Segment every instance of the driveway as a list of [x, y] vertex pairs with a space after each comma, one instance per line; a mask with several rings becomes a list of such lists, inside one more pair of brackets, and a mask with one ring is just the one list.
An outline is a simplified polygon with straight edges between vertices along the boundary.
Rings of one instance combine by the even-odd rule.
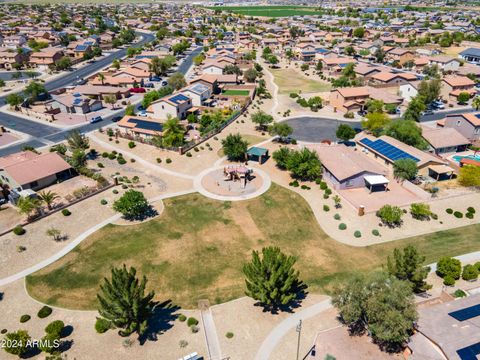
[[309, 116], [303, 116], [284, 121], [293, 128], [293, 132], [292, 137], [299, 141], [318, 143], [324, 140], [338, 141], [335, 135], [337, 129], [340, 124], [347, 124], [355, 128], [360, 128], [360, 122], [356, 121], [344, 121], [335, 119]]

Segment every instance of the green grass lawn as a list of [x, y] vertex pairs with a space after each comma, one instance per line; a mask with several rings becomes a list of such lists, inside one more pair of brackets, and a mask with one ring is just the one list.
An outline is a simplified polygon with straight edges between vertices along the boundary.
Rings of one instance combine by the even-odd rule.
[[269, 69], [274, 76], [274, 80], [279, 88], [279, 94], [289, 94], [293, 92], [297, 92], [297, 94], [300, 89], [303, 93], [326, 92], [331, 90], [331, 84], [326, 82], [318, 81], [307, 78], [306, 76], [292, 69]]
[[62, 259], [42, 270], [27, 277], [26, 283], [29, 294], [43, 303], [75, 309], [93, 309], [97, 305], [95, 296], [102, 278], [109, 275], [110, 267], [125, 264], [135, 266], [139, 273], [148, 277], [150, 288], [155, 289], [159, 300], [171, 299], [180, 306], [191, 308], [196, 307], [198, 299], [208, 298], [213, 304], [244, 296], [243, 264], [250, 258], [251, 251], [269, 245], [279, 246], [284, 252], [298, 257], [298, 267], [302, 278], [309, 286], [310, 292], [328, 292], [335, 283], [353, 273], [379, 268], [394, 248], [414, 244], [426, 255], [428, 263], [434, 262], [444, 255], [458, 255], [478, 250], [480, 246], [480, 224], [368, 247], [351, 247], [335, 241], [327, 236], [318, 225], [308, 204], [301, 196], [274, 183], [269, 191], [256, 199], [234, 203], [211, 200], [196, 193], [166, 200], [164, 213], [158, 218], [142, 224], [127, 226], [108, 225], [87, 239]]
[[289, 5], [284, 6], [232, 6], [210, 7], [210, 9], [217, 10], [250, 16], [269, 17], [286, 17], [291, 16], [314, 15], [321, 15], [323, 12], [317, 8], [313, 7], [303, 6]]
[[236, 96], [247, 96], [249, 95], [249, 91], [247, 90], [225, 90], [221, 93], [225, 95]]

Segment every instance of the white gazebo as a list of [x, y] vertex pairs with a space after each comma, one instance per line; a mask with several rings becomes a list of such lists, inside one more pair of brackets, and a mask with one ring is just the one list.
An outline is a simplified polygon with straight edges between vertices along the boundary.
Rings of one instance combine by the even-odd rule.
[[365, 182], [366, 186], [370, 191], [370, 193], [373, 192], [374, 187], [379, 187], [383, 186], [385, 192], [386, 190], [387, 192], [388, 188], [389, 181], [385, 176], [381, 175], [370, 175], [364, 177]]

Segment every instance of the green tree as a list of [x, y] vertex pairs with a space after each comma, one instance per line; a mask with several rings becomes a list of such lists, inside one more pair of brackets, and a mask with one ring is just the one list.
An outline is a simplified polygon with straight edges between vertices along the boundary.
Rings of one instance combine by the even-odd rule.
[[135, 114], [135, 106], [131, 104], [130, 104], [126, 106], [125, 111], [125, 115], [128, 116], [134, 116]]
[[122, 336], [128, 336], [136, 331], [140, 336], [144, 334], [148, 327], [148, 322], [152, 315], [155, 307], [157, 304], [153, 299], [155, 295], [154, 290], [145, 295], [145, 291], [147, 280], [144, 275], [141, 281], [136, 277], [136, 269], [132, 267], [128, 270], [124, 264], [122, 268], [112, 268], [111, 273], [111, 279], [104, 278], [103, 283], [100, 287], [100, 291], [97, 295], [99, 306], [98, 310], [101, 317], [111, 322], [114, 327], [122, 329], [118, 332]]
[[372, 99], [366, 103], [366, 104], [367, 111], [370, 113], [383, 113], [384, 105], [385, 105], [383, 101], [382, 100]]
[[252, 113], [251, 119], [253, 123], [257, 124], [259, 129], [264, 130], [268, 127], [267, 126], [273, 122], [273, 116], [270, 115], [261, 110], [260, 110], [253, 114]]
[[410, 120], [405, 120], [401, 121], [395, 121], [390, 123], [385, 129], [384, 134], [392, 137], [408, 145], [413, 146], [419, 149], [424, 150], [428, 149], [428, 144], [422, 136], [422, 131], [421, 127], [417, 125], [414, 121]]
[[418, 90], [418, 94], [425, 99], [425, 103], [428, 104], [432, 103], [435, 100], [439, 98], [441, 87], [441, 83], [439, 79], [433, 79], [429, 81], [423, 80], [419, 85]]
[[472, 101], [472, 107], [476, 110], [478, 111], [480, 108], [480, 96], [476, 96]]
[[69, 159], [69, 162], [72, 167], [78, 171], [79, 170], [85, 167], [87, 159], [86, 153], [82, 150], [78, 149], [74, 149], [71, 156]]
[[114, 59], [112, 63], [112, 67], [116, 69], [116, 70], [120, 69], [120, 61], [118, 59]]
[[281, 147], [281, 148], [273, 152], [272, 156], [275, 161], [277, 166], [281, 169], [286, 170], [287, 168], [287, 164], [289, 156], [290, 157], [292, 150], [286, 147]]
[[376, 214], [381, 220], [384, 224], [390, 227], [393, 227], [401, 225], [402, 221], [402, 217], [404, 214], [401, 208], [387, 204], [383, 206], [378, 210]]
[[252, 251], [252, 261], [245, 264], [243, 268], [243, 272], [245, 276], [246, 288], [246, 295], [258, 301], [264, 307], [271, 310], [275, 310], [284, 306], [288, 306], [299, 294], [305, 287], [301, 280], [299, 280], [299, 271], [294, 269], [296, 258], [285, 254], [277, 247], [267, 247], [262, 249], [261, 258], [258, 251]]
[[16, 205], [20, 214], [25, 215], [29, 218], [33, 217], [38, 211], [40, 207], [40, 202], [37, 198], [27, 197], [21, 196], [17, 201]]
[[69, 69], [72, 65], [70, 58], [71, 57], [65, 56], [64, 56], [55, 62], [55, 66], [56, 70], [60, 71]]
[[399, 280], [383, 272], [370, 274], [367, 276], [358, 274], [349, 279], [345, 284], [335, 289], [332, 299], [332, 303], [339, 312], [341, 318], [353, 333], [361, 334], [368, 330], [375, 342], [388, 351], [398, 351], [402, 349], [404, 344], [413, 332], [414, 324], [418, 317], [411, 287], [408, 282]]
[[462, 268], [460, 260], [450, 257], [446, 256], [441, 258], [437, 263], [437, 267], [436, 272], [439, 277], [444, 278], [449, 276], [456, 280], [460, 278]]
[[365, 29], [362, 27], [357, 27], [359, 28], [355, 28], [353, 32], [353, 36], [357, 38], [363, 38], [365, 33]]
[[250, 83], [254, 83], [256, 79], [258, 76], [258, 72], [254, 68], [250, 68], [250, 69], [245, 70], [243, 74], [245, 80]]
[[479, 272], [476, 266], [471, 264], [468, 264], [464, 266], [462, 273], [462, 279], [468, 281], [476, 280], [478, 278]]
[[2, 346], [6, 352], [10, 354], [17, 355], [20, 357], [27, 352], [28, 348], [28, 342], [32, 339], [26, 330], [18, 330], [18, 331], [5, 334], [5, 346]]
[[180, 123], [177, 118], [172, 118], [168, 118], [163, 127], [163, 136], [162, 140], [163, 142], [163, 146], [167, 147], [176, 146], [182, 146], [184, 143], [185, 129]]
[[66, 139], [69, 147], [72, 152], [75, 150], [87, 150], [89, 147], [89, 141], [87, 137], [79, 132], [78, 130], [72, 130], [68, 135]]
[[36, 81], [31, 81], [23, 91], [25, 95], [29, 98], [30, 102], [34, 102], [37, 101], [40, 95], [47, 92], [44, 85]]
[[273, 136], [278, 135], [281, 139], [287, 137], [292, 134], [293, 130], [291, 126], [284, 122], [280, 123], [275, 123], [270, 126], [269, 127], [269, 134]]
[[421, 119], [422, 113], [426, 108], [425, 101], [425, 99], [421, 96], [417, 96], [413, 98], [412, 98], [405, 112], [404, 116], [404, 120], [416, 121], [417, 122]]
[[145, 216], [150, 208], [149, 204], [143, 193], [132, 189], [126, 191], [122, 196], [113, 203], [113, 209], [116, 211], [121, 213], [125, 218], [130, 219], [140, 219]]
[[15, 110], [18, 110], [18, 106], [22, 104], [24, 100], [23, 96], [22, 96], [18, 93], [14, 93], [7, 95], [6, 100], [7, 104], [11, 107], [15, 108]]
[[430, 205], [423, 203], [412, 203], [410, 206], [410, 212], [413, 218], [417, 219], [418, 220], [429, 220], [432, 213], [431, 208], [430, 210]]
[[305, 181], [318, 179], [321, 174], [321, 163], [316, 152], [307, 148], [303, 148], [302, 150], [292, 152], [287, 161], [287, 170], [291, 172], [292, 176]]
[[385, 52], [382, 47], [378, 47], [374, 54], [374, 56], [376, 60], [376, 62], [381, 63], [383, 63], [386, 55]]
[[108, 104], [112, 105], [112, 109], [117, 100], [115, 96], [116, 95], [111, 94], [110, 95], [106, 95], [103, 97], [103, 101], [107, 104]]
[[57, 199], [60, 198], [58, 194], [52, 191], [48, 190], [49, 191], [43, 191], [39, 192], [38, 197], [42, 202], [46, 204], [48, 209], [51, 210], [53, 202]]
[[427, 284], [425, 280], [430, 272], [430, 267], [424, 267], [425, 257], [420, 255], [416, 247], [412, 245], [408, 245], [402, 250], [395, 248], [393, 253], [393, 257], [388, 256], [387, 261], [387, 265], [388, 273], [396, 277], [397, 279], [407, 281], [412, 285], [412, 288], [415, 293], [420, 293], [424, 292], [432, 287], [431, 285]]
[[46, 235], [52, 237], [54, 241], [59, 241], [61, 238], [61, 232], [59, 229], [52, 227], [48, 229], [47, 228]]
[[229, 160], [234, 161], [242, 161], [246, 159], [246, 155], [248, 148], [248, 142], [242, 138], [238, 132], [237, 134], [229, 134], [226, 138], [222, 140], [223, 151]]
[[336, 133], [336, 137], [341, 140], [346, 141], [347, 141], [355, 137], [356, 133], [355, 131], [350, 125], [346, 124], [340, 124], [337, 129]]
[[471, 187], [472, 186], [480, 186], [480, 168], [479, 166], [471, 165], [465, 165], [461, 167], [459, 171], [458, 182], [463, 186]]
[[458, 95], [457, 99], [459, 104], [465, 104], [469, 101], [470, 97], [470, 94], [467, 92], [462, 92]]
[[372, 133], [376, 136], [379, 136], [383, 129], [388, 126], [391, 122], [390, 118], [384, 113], [379, 113], [375, 112], [373, 113], [368, 113], [365, 118], [367, 118], [361, 121], [362, 128], [366, 129]]
[[418, 172], [417, 164], [413, 159], [405, 158], [396, 160], [393, 164], [394, 174], [395, 178], [403, 180], [411, 180], [415, 178]]
[[174, 90], [178, 90], [186, 86], [186, 82], [185, 78], [183, 74], [179, 72], [176, 72], [169, 77], [168, 81], [168, 85], [174, 89]]

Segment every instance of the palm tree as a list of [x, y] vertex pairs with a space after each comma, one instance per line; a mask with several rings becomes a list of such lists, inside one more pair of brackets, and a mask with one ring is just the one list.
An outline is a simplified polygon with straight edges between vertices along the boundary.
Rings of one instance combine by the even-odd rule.
[[101, 81], [102, 85], [104, 85], [105, 75], [101, 73], [99, 73], [98, 76], [99, 80]]
[[480, 108], [480, 96], [478, 96], [474, 98], [472, 102], [472, 106], [478, 111]]
[[25, 215], [29, 218], [30, 218], [34, 215], [33, 214], [37, 212], [40, 207], [40, 202], [38, 199], [29, 197], [23, 197], [23, 196], [18, 199], [16, 206], [17, 205], [19, 213]]
[[39, 199], [44, 203], [47, 205], [48, 210], [51, 210], [52, 208], [53, 201], [59, 198], [58, 194], [54, 193], [56, 192], [48, 191], [43, 191], [39, 193]]
[[181, 146], [184, 142], [184, 138], [185, 130], [183, 126], [179, 122], [177, 118], [169, 117], [165, 123], [163, 127], [163, 145], [167, 147], [174, 146]]

